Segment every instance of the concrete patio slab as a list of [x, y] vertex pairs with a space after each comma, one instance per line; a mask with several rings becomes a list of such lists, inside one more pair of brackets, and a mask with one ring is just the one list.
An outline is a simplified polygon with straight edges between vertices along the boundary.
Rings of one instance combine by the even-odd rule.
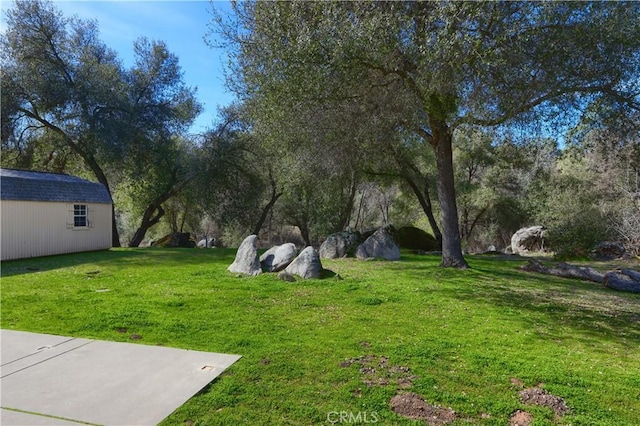
[[27, 413], [5, 409], [1, 409], [0, 413], [1, 425], [20, 426], [77, 426], [85, 423], [80, 423], [52, 417], [48, 417], [36, 414]]
[[111, 342], [1, 330], [2, 364], [0, 368], [1, 404], [1, 424], [72, 424], [76, 422], [106, 425], [156, 425], [240, 358], [239, 356], [136, 344]]

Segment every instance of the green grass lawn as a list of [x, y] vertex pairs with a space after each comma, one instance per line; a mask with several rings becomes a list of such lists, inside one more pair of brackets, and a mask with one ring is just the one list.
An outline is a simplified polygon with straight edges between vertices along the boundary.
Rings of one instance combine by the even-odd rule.
[[[470, 270], [440, 269], [438, 257], [404, 254], [399, 262], [340, 260], [322, 262], [338, 275], [330, 278], [289, 283], [277, 280], [274, 274], [238, 278], [225, 270], [234, 258], [235, 250], [116, 249], [107, 251], [7, 262], [2, 263], [1, 328], [243, 355], [238, 362], [164, 421], [164, 425], [237, 424], [327, 424], [340, 418], [331, 413], [347, 412], [383, 424], [415, 424], [391, 411], [389, 400], [401, 390], [416, 393], [432, 404], [454, 409], [458, 417], [454, 424], [506, 425], [514, 411], [522, 409], [534, 415], [535, 424], [612, 425], [640, 425], [640, 295], [619, 293], [591, 283], [521, 272], [516, 268], [524, 262], [469, 256]], [[552, 394], [563, 398], [572, 411], [563, 417], [556, 417], [551, 409], [523, 404], [518, 394], [521, 382], [526, 387], [539, 385]]]

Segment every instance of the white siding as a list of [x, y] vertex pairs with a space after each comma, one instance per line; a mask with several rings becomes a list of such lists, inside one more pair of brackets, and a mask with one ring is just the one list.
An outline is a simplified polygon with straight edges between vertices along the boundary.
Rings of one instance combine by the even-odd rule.
[[107, 249], [111, 248], [111, 240], [112, 212], [110, 204], [87, 203], [75, 203], [87, 205], [89, 210], [88, 218], [91, 227], [80, 229], [73, 229], [73, 203], [21, 201], [3, 200], [0, 204], [0, 233], [1, 245], [0, 258], [4, 260], [42, 256], [74, 252]]

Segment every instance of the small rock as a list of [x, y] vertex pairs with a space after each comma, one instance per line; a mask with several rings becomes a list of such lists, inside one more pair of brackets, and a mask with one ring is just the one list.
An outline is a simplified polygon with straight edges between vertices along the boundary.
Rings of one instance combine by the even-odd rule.
[[281, 271], [277, 276], [278, 279], [281, 280], [289, 282], [294, 282], [296, 281], [295, 277], [291, 274], [290, 274], [285, 271]]

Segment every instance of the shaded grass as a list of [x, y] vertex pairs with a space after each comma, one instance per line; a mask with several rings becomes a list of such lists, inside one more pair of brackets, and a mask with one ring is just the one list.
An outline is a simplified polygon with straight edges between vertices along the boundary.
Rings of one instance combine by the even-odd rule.
[[[453, 408], [459, 414], [458, 424], [506, 424], [511, 413], [522, 408], [534, 414], [537, 424], [634, 425], [640, 415], [640, 296], [615, 292], [590, 283], [525, 273], [516, 269], [523, 261], [497, 260], [481, 256], [467, 258], [473, 269], [463, 271], [438, 268], [439, 258], [404, 254], [401, 262], [339, 260], [322, 262], [337, 275], [327, 279], [288, 283], [276, 280], [274, 274], [238, 278], [225, 270], [234, 258], [234, 250], [115, 249], [110, 251], [6, 262], [2, 266], [2, 328], [128, 342], [133, 334], [143, 337], [135, 343], [239, 354], [244, 357], [166, 420], [164, 424], [327, 424], [328, 412], [375, 413], [380, 424], [413, 424], [390, 411], [389, 399], [399, 391], [395, 382], [380, 386], [367, 386], [358, 365], [340, 366], [343, 361], [368, 354], [388, 357], [391, 364], [407, 367], [416, 378], [410, 388], [431, 403]], [[517, 378], [529, 387], [541, 383], [550, 392], [565, 399], [572, 412], [558, 420], [550, 409], [522, 405], [510, 378]]]

